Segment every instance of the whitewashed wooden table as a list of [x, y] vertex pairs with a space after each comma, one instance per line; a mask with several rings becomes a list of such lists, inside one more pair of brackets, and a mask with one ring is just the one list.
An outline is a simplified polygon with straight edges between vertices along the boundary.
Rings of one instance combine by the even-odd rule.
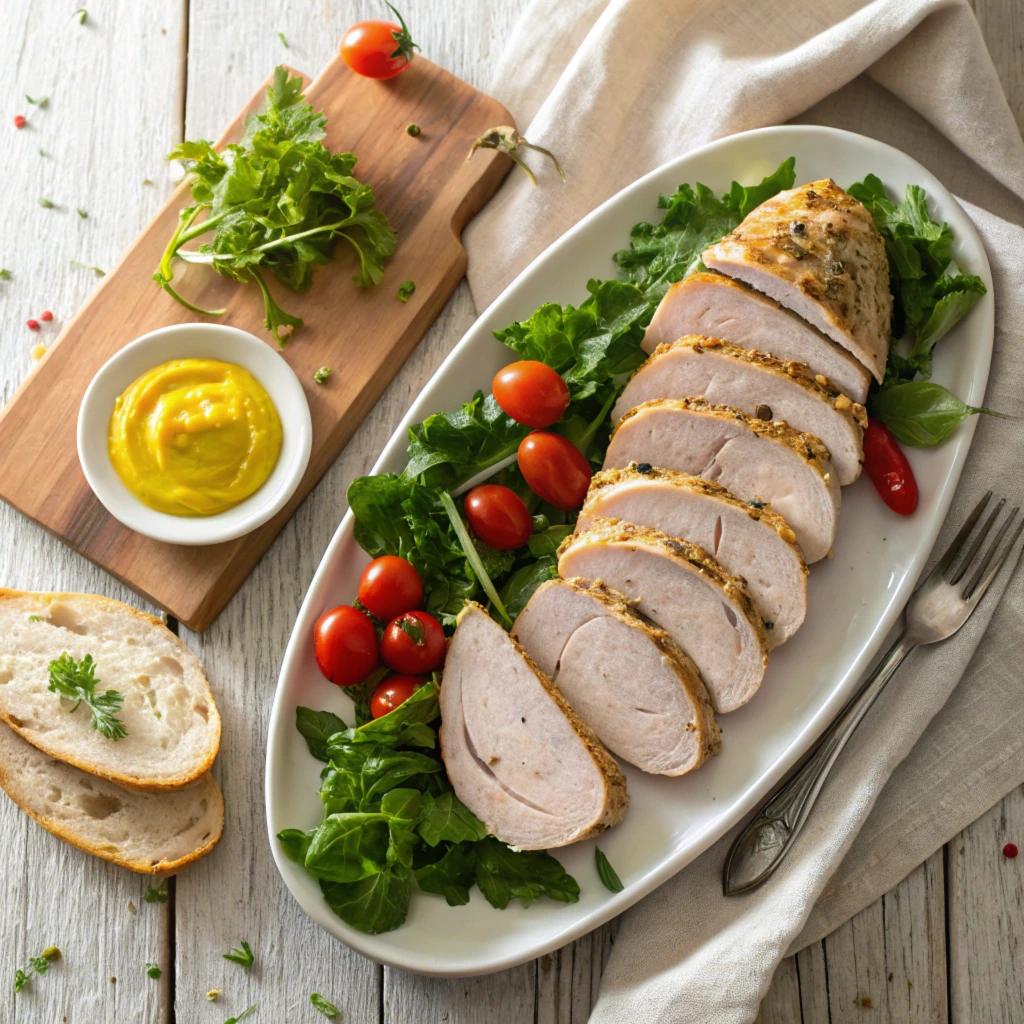
[[[228, 806], [224, 838], [214, 853], [171, 883], [168, 903], [143, 903], [147, 880], [80, 854], [51, 837], [4, 799], [0, 808], [0, 1021], [9, 1022], [216, 1024], [256, 1002], [255, 1024], [322, 1020], [308, 1001], [311, 991], [323, 992], [353, 1024], [582, 1024], [587, 1018], [614, 935], [614, 923], [551, 956], [494, 977], [446, 981], [419, 978], [372, 964], [318, 930], [291, 899], [273, 866], [263, 816], [264, 747], [270, 703], [283, 650], [305, 589], [344, 509], [347, 484], [369, 468], [410, 402], [475, 316], [464, 284], [347, 448], [213, 626], [203, 635], [179, 631], [205, 664], [225, 723], [216, 773]], [[96, 283], [89, 271], [71, 266], [71, 260], [109, 268], [170, 193], [171, 170], [162, 158], [182, 137], [215, 137], [275, 63], [284, 61], [313, 74], [330, 58], [346, 25], [380, 13], [380, 5], [349, 0], [85, 0], [89, 18], [80, 26], [66, 0], [4, 0], [0, 5], [0, 49], [7, 67], [0, 131], [7, 131], [0, 196], [0, 263], [14, 274], [0, 285], [0, 405], [31, 369], [30, 347], [54, 337]], [[762, 1008], [761, 1021], [796, 1024], [874, 1020], [899, 1024], [1003, 1024], [1024, 1020], [1024, 893], [1020, 873], [1001, 872], [994, 854], [1006, 834], [1024, 836], [1024, 792], [1017, 790], [938, 853], [889, 894], [816, 946], [783, 963]], [[526, 0], [405, 0], [403, 8], [425, 53], [476, 86], [487, 88], [490, 69]], [[90, 591], [140, 603], [114, 580], [0, 503], [0, 584], [22, 588]], [[976, 11], [1018, 121], [1024, 124], [1024, 13], [1019, 0], [976, 0]], [[51, 943], [62, 947], [64, 960], [15, 998], [7, 978]], [[220, 957], [243, 938], [251, 943], [258, 963], [249, 974]], [[56, 317], [37, 337], [24, 322], [46, 308]], [[15, 133], [10, 120], [20, 111], [31, 119], [27, 129]], [[27, 105], [24, 94], [50, 97], [45, 110]], [[162, 965], [159, 981], [146, 976], [147, 961]], [[214, 987], [222, 991], [216, 1004], [204, 997]], [[58, 205], [40, 208], [41, 195]]]

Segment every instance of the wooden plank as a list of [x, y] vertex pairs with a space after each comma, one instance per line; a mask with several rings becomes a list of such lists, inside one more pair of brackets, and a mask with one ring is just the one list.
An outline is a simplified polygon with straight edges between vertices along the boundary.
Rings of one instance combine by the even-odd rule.
[[951, 1024], [997, 1024], [1024, 1019], [1024, 957], [1020, 951], [1024, 930], [1024, 858], [1007, 859], [1001, 851], [1008, 841], [1024, 848], [1024, 788], [1018, 788], [948, 844], [949, 957]]
[[[496, 188], [509, 166], [507, 158], [488, 151], [467, 162], [470, 143], [489, 126], [512, 119], [503, 106], [421, 57], [393, 82], [380, 83], [354, 75], [337, 55], [306, 90], [310, 102], [327, 116], [325, 143], [334, 151], [356, 150], [359, 176], [373, 184], [381, 207], [401, 239], [380, 287], [360, 290], [352, 280], [357, 258], [340, 247], [338, 260], [316, 271], [316, 285], [303, 295], [287, 294], [272, 280], [270, 285], [287, 309], [307, 322], [282, 355], [303, 383], [313, 420], [313, 449], [303, 481], [283, 510], [262, 528], [232, 542], [200, 548], [162, 544], [130, 531], [107, 513], [89, 488], [79, 466], [75, 438], [78, 409], [86, 387], [99, 366], [131, 340], [158, 327], [196, 320], [196, 316], [157, 288], [150, 276], [177, 224], [179, 209], [191, 201], [183, 184], [66, 328], [35, 372], [0, 413], [0, 496], [158, 605], [196, 629], [204, 629], [232, 595], [311, 488], [330, 465], [447, 300], [466, 269], [460, 231]], [[215, 320], [248, 330], [278, 347], [263, 326], [264, 310], [259, 290], [194, 266], [174, 286], [201, 308], [228, 308], [228, 314]], [[405, 304], [395, 298], [399, 281], [414, 280], [417, 292]], [[326, 386], [316, 385], [312, 373], [325, 363], [338, 370]], [[220, 142], [241, 136], [242, 115], [233, 121]], [[403, 129], [412, 120], [422, 125], [422, 136], [413, 140]], [[256, 109], [263, 103], [262, 88], [245, 109]]]
[[781, 962], [774, 975], [770, 989], [762, 1001], [755, 1024], [801, 1024], [800, 985], [799, 974], [795, 957], [788, 957]]
[[1024, 7], [1015, 0], [973, 0], [972, 5], [977, 16], [983, 37], [991, 55], [1010, 106], [1019, 126], [1024, 130], [1024, 61], [1021, 54], [1024, 49]]
[[802, 1024], [829, 1024], [830, 1018], [828, 998], [828, 972], [825, 955], [825, 942], [821, 941], [799, 952], [796, 957], [800, 985]]
[[597, 997], [602, 973], [613, 946], [619, 923], [616, 918], [575, 942], [537, 960], [537, 1007], [536, 1024], [586, 1024]]
[[[70, 259], [108, 266], [160, 206], [159, 188], [142, 184], [146, 176], [159, 184], [168, 173], [161, 156], [180, 135], [184, 0], [139, 5], [131, 0], [112, 0], [91, 8], [86, 26], [79, 25], [65, 6], [8, 0], [0, 15], [0, 51], [8, 55], [9, 115], [16, 98], [30, 124], [16, 133], [5, 116], [4, 188], [0, 194], [0, 211], [5, 227], [0, 243], [0, 267], [10, 268], [13, 278], [0, 287], [0, 401], [6, 401], [33, 366], [28, 350], [34, 342], [49, 342], [95, 285], [92, 273], [71, 268]], [[170, 972], [168, 905], [143, 903], [150, 880], [95, 859], [57, 840], [0, 796], [0, 864], [8, 882], [0, 888], [0, 948], [4, 949], [0, 1017], [4, 1022], [143, 1020], [157, 1024], [168, 1020]], [[139, 605], [127, 589], [5, 505], [0, 505], [0, 581], [16, 588], [97, 592]], [[16, 996], [10, 986], [14, 972], [52, 943], [63, 949], [63, 958]], [[56, 319], [36, 336], [24, 327], [25, 319], [50, 308]], [[145, 962], [157, 962], [165, 969], [161, 980], [149, 979]], [[126, 81], [160, 82], [159, 88], [126, 89]], [[21, 96], [49, 97], [45, 109], [26, 104]], [[35, 201], [42, 195], [58, 205], [46, 210]], [[76, 215], [77, 206], [88, 212], [87, 220]]]
[[463, 1024], [531, 1024], [534, 1020], [536, 989], [536, 973], [534, 963], [529, 963], [508, 971], [486, 976], [462, 979], [444, 979], [426, 978], [391, 970], [385, 974], [383, 1021], [388, 1022]]

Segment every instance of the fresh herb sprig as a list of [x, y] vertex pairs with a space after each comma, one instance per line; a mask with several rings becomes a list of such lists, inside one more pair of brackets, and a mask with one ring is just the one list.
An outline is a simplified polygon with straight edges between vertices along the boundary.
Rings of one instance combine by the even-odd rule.
[[336, 1006], [319, 993], [311, 993], [310, 1000], [312, 1004], [321, 1014], [329, 1019], [336, 1019], [340, 1011]]
[[598, 876], [603, 886], [611, 892], [616, 893], [621, 892], [624, 887], [617, 873], [612, 866], [607, 857], [599, 848], [595, 846], [595, 864]]
[[127, 729], [123, 721], [116, 716], [123, 704], [124, 696], [119, 691], [111, 689], [97, 692], [96, 687], [100, 680], [95, 678], [95, 664], [91, 655], [87, 653], [81, 661], [76, 661], [68, 652], [63, 652], [59, 658], [50, 662], [48, 667], [49, 681], [48, 690], [57, 693], [61, 697], [75, 702], [72, 713], [84, 702], [92, 714], [92, 728], [98, 731], [106, 738], [117, 741], [127, 735]]
[[[29, 958], [29, 970], [39, 974], [45, 974], [53, 962], [61, 958], [62, 954], [60, 949], [54, 945], [43, 950], [40, 956]], [[13, 987], [15, 993], [19, 993], [31, 980], [30, 974], [25, 970], [18, 968], [15, 973]]]
[[[304, 321], [281, 308], [271, 293], [263, 272], [270, 271], [282, 285], [299, 293], [311, 287], [315, 267], [332, 261], [339, 241], [345, 240], [360, 260], [355, 282], [364, 288], [381, 282], [385, 261], [395, 248], [396, 236], [384, 214], [376, 208], [373, 188], [351, 175], [357, 159], [352, 153], [333, 154], [323, 145], [325, 117], [304, 100], [301, 78], [278, 66], [268, 90], [265, 112], [248, 117], [242, 141], [219, 153], [205, 140], [182, 142], [167, 158], [185, 160], [191, 174], [192, 204], [180, 211], [178, 228], [171, 237], [153, 279], [186, 308], [203, 315], [220, 315], [226, 311], [202, 309], [180, 296], [172, 285], [174, 259], [203, 264], [237, 281], [256, 284], [264, 300], [266, 327], [282, 346]], [[213, 239], [194, 250], [185, 249], [188, 243], [214, 231]]]
[[223, 958], [239, 965], [248, 970], [253, 966], [254, 960], [254, 956], [248, 942], [243, 940], [238, 947], [232, 948], [230, 952], [223, 954]]
[[553, 856], [537, 851], [515, 852], [486, 833], [486, 828], [454, 795], [438, 751], [438, 682], [433, 678], [389, 714], [350, 729], [334, 714], [298, 708], [296, 724], [314, 756], [327, 762], [319, 789], [325, 817], [313, 830], [288, 829], [277, 834], [284, 853], [317, 878], [329, 907], [352, 927], [375, 935], [403, 924], [415, 888], [441, 896], [452, 906], [465, 905], [475, 884], [494, 907], [505, 908], [513, 898], [529, 902], [545, 896], [564, 902], [577, 902], [580, 888]]

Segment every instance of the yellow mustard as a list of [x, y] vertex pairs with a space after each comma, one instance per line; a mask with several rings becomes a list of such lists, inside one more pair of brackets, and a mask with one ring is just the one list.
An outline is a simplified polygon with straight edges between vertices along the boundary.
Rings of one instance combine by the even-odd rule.
[[115, 469], [127, 488], [148, 506], [162, 512], [184, 516], [212, 515], [233, 507], [257, 491], [268, 479], [280, 457], [282, 428], [278, 412], [266, 391], [250, 373], [235, 364], [205, 359], [181, 359], [158, 365], [135, 380], [117, 399], [108, 432], [108, 451]]

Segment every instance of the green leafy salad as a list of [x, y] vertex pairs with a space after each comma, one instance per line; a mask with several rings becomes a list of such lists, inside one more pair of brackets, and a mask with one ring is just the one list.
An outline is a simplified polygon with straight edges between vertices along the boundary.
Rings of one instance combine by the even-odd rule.
[[[154, 278], [163, 289], [190, 310], [205, 315], [221, 315], [227, 310], [203, 310], [181, 297], [172, 285], [174, 259], [211, 266], [214, 270], [237, 281], [257, 284], [265, 304], [265, 325], [282, 346], [303, 321], [285, 310], [275, 301], [263, 272], [270, 271], [281, 284], [298, 293], [310, 289], [315, 267], [332, 261], [339, 241], [344, 240], [358, 256], [359, 271], [354, 280], [363, 288], [381, 282], [384, 262], [396, 246], [396, 236], [384, 214], [376, 208], [373, 188], [351, 175], [357, 161], [352, 153], [331, 153], [324, 145], [326, 117], [303, 101], [302, 78], [279, 66], [267, 91], [266, 110], [247, 119], [242, 139], [219, 154], [207, 140], [184, 141], [169, 154], [168, 159], [182, 159], [190, 171], [193, 203], [180, 211], [178, 227], [167, 245]], [[186, 243], [214, 231], [212, 240], [190, 251]]]
[[[364, 931], [382, 932], [403, 923], [413, 887], [444, 896], [452, 906], [465, 903], [474, 882], [493, 906], [505, 907], [511, 898], [576, 901], [580, 888], [546, 853], [516, 853], [485, 833], [485, 827], [455, 798], [436, 750], [437, 685], [432, 681], [384, 717], [370, 721], [364, 685], [353, 728], [328, 713], [299, 708], [298, 725], [313, 755], [328, 763], [322, 774], [323, 822], [309, 833], [289, 829], [279, 837], [288, 853], [318, 878], [328, 904], [349, 924]], [[543, 502], [526, 484], [516, 461], [519, 445], [532, 429], [506, 415], [493, 395], [478, 391], [459, 410], [435, 413], [409, 429], [408, 464], [403, 473], [358, 477], [347, 491], [357, 541], [370, 556], [396, 555], [412, 563], [423, 581], [423, 607], [450, 631], [467, 600], [477, 600], [508, 627], [543, 581], [556, 577], [556, 549], [574, 527], [576, 515]], [[635, 224], [626, 247], [614, 254], [619, 279], [588, 281], [586, 298], [577, 306], [545, 303], [528, 318], [494, 333], [520, 359], [541, 361], [561, 375], [570, 395], [566, 414], [548, 429], [569, 439], [593, 466], [600, 467], [611, 431], [610, 411], [631, 373], [647, 358], [640, 345], [646, 328], [667, 288], [701, 265], [701, 252], [731, 231], [757, 206], [796, 182], [792, 157], [756, 186], [733, 185], [721, 198], [699, 183], [659, 197], [660, 222]], [[980, 280], [951, 266], [952, 232], [929, 216], [924, 191], [911, 185], [900, 205], [890, 201], [879, 179], [870, 176], [848, 190], [870, 210], [886, 242], [894, 301], [892, 348], [884, 383], [873, 385], [868, 410], [908, 445], [934, 445], [974, 410], [930, 379], [933, 347], [986, 291]], [[493, 550], [468, 531], [460, 487], [485, 480], [513, 489], [534, 517], [527, 544], [510, 551]]]
[[394, 929], [405, 921], [414, 888], [443, 897], [451, 907], [467, 904], [474, 884], [492, 906], [503, 910], [514, 898], [529, 902], [544, 896], [563, 902], [577, 902], [581, 889], [556, 859], [540, 851], [515, 851], [487, 834], [485, 826], [457, 799], [444, 771], [437, 744], [438, 684], [434, 678], [394, 710], [378, 719], [371, 719], [367, 701], [377, 677], [364, 686], [356, 706], [356, 725], [349, 727], [333, 713], [297, 708], [297, 726], [314, 757], [325, 762], [319, 793], [324, 806], [323, 821], [309, 832], [288, 828], [277, 835], [286, 854], [317, 878], [328, 906], [349, 925], [370, 935]]

